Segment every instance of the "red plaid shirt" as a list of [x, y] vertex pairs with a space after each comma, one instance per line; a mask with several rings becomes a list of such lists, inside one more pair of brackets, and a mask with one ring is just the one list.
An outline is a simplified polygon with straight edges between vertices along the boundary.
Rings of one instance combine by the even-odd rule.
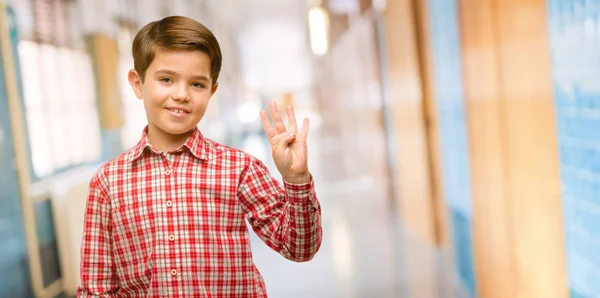
[[311, 260], [319, 249], [322, 237], [320, 205], [315, 194], [313, 181], [307, 184], [297, 185], [284, 182], [283, 186], [271, 177], [263, 163], [250, 155], [206, 139], [197, 128], [181, 149], [162, 154], [151, 146], [145, 133], [135, 147], [102, 166], [91, 180], [85, 215], [85, 223], [81, 251], [81, 284], [77, 291], [79, 297], [267, 297], [266, 288], [262, 277], [253, 262], [246, 219], [260, 238], [270, 247], [288, 259], [299, 262]]

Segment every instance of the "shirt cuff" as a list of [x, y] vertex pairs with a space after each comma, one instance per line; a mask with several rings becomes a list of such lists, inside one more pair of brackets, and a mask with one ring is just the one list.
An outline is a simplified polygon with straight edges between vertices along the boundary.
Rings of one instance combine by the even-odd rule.
[[310, 175], [310, 180], [308, 183], [298, 184], [289, 183], [284, 180], [284, 187], [287, 194], [290, 202], [298, 204], [302, 204], [311, 203], [316, 209], [318, 205], [316, 198], [314, 188], [314, 182], [313, 177], [314, 176]]

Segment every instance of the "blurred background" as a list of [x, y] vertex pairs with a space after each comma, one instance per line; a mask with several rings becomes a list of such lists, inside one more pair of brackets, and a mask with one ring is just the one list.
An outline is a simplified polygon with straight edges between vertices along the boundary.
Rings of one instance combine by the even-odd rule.
[[125, 76], [133, 66], [131, 43], [141, 26], [170, 15], [186, 15], [206, 24], [219, 39], [224, 57], [219, 89], [199, 127], [207, 138], [247, 151], [265, 162], [278, 179], [257, 113], [271, 102], [294, 105], [299, 116], [311, 118], [309, 167], [316, 180], [317, 193], [323, 208], [324, 241], [313, 262], [297, 264], [283, 259], [252, 235], [254, 257], [272, 298], [485, 297], [511, 298], [600, 297], [600, 33], [600, 2], [588, 0], [71, 0], [0, 0], [0, 297], [73, 297], [79, 282], [79, 252], [88, 182], [96, 168], [136, 144], [146, 123], [143, 106], [130, 89]]

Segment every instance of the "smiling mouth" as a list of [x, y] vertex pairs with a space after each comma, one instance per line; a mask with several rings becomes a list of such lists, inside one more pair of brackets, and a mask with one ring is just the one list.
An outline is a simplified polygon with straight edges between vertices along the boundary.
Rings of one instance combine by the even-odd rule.
[[185, 110], [172, 108], [167, 108], [168, 111], [174, 116], [179, 117], [183, 117], [185, 116], [190, 113], [186, 111]]

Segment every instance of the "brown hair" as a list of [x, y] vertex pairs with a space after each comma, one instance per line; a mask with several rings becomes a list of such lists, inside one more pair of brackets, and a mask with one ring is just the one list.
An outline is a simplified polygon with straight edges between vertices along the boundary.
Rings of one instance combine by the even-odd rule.
[[216, 38], [210, 30], [202, 24], [190, 18], [181, 16], [170, 16], [158, 21], [151, 22], [143, 27], [136, 35], [133, 42], [132, 53], [134, 60], [134, 67], [143, 83], [145, 76], [145, 72], [153, 60], [157, 50], [179, 50], [188, 51], [199, 50], [206, 53], [209, 57], [211, 62], [211, 76], [213, 87], [217, 82], [222, 63], [222, 56], [219, 44]]

